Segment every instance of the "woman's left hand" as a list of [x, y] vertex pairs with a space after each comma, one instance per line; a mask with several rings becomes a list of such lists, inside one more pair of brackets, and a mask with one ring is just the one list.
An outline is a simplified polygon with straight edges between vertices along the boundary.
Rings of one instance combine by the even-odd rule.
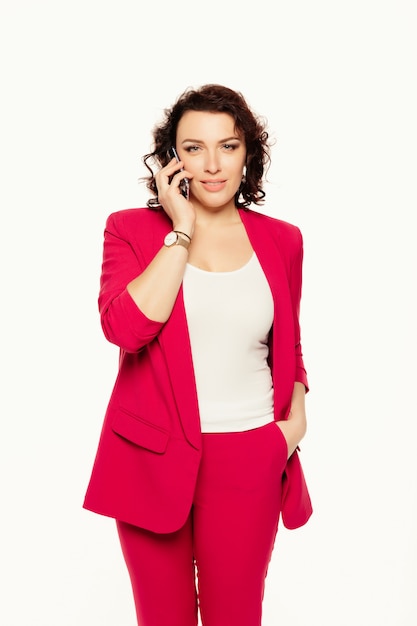
[[288, 458], [293, 454], [306, 432], [307, 423], [306, 423], [305, 400], [305, 388], [303, 384], [296, 382], [294, 388], [291, 404], [291, 408], [287, 419], [276, 422], [278, 428], [280, 428], [287, 442], [288, 452]]

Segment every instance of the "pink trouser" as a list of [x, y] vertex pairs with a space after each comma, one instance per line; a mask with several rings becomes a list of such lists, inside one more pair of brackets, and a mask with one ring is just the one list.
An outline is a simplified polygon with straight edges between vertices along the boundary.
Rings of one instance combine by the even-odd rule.
[[[260, 626], [265, 579], [273, 548], [279, 520], [281, 493], [281, 477], [286, 461], [287, 449], [283, 434], [274, 422], [254, 430], [237, 433], [204, 434], [202, 459], [192, 509], [185, 525], [177, 531], [169, 534], [158, 534], [118, 521], [117, 525], [123, 552], [131, 578], [139, 626], [196, 626], [198, 606], [203, 626]], [[195, 582], [197, 573], [198, 583], [198, 602]]]

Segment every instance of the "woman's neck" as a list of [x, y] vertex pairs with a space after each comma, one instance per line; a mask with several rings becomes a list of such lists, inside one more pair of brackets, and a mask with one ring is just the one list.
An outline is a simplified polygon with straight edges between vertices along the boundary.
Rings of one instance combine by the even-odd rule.
[[206, 227], [213, 227], [231, 225], [241, 222], [238, 209], [233, 204], [229, 207], [213, 208], [196, 207], [196, 226], [205, 228]]

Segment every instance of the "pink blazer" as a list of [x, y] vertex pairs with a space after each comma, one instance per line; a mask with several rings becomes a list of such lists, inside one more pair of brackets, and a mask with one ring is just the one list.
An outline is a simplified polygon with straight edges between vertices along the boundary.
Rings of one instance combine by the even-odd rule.
[[[191, 508], [201, 454], [201, 436], [196, 388], [182, 290], [180, 290], [170, 318], [165, 324], [149, 320], [136, 305], [126, 289], [127, 284], [145, 268], [160, 248], [165, 234], [171, 230], [172, 224], [164, 212], [145, 208], [124, 210], [110, 215], [106, 225], [99, 305], [102, 327], [107, 339], [120, 347], [120, 363], [118, 375], [110, 398], [91, 476], [84, 501], [84, 508], [160, 533], [173, 532], [184, 524]], [[241, 218], [269, 283], [274, 300], [275, 312], [270, 341], [270, 360], [274, 389], [275, 420], [283, 420], [288, 415], [294, 382], [299, 381], [308, 385], [302, 357], [299, 323], [299, 310], [301, 294], [303, 249], [301, 233], [297, 227], [251, 210], [240, 210]], [[311, 503], [297, 451], [289, 458], [283, 477], [282, 518], [286, 528], [296, 528], [306, 523], [312, 512]]]

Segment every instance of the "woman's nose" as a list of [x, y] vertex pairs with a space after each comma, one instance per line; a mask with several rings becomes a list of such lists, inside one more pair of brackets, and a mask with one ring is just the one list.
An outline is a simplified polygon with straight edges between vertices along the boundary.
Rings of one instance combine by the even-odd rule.
[[220, 165], [218, 155], [214, 152], [208, 151], [206, 155], [205, 166], [205, 171], [212, 174], [217, 173], [220, 169]]

